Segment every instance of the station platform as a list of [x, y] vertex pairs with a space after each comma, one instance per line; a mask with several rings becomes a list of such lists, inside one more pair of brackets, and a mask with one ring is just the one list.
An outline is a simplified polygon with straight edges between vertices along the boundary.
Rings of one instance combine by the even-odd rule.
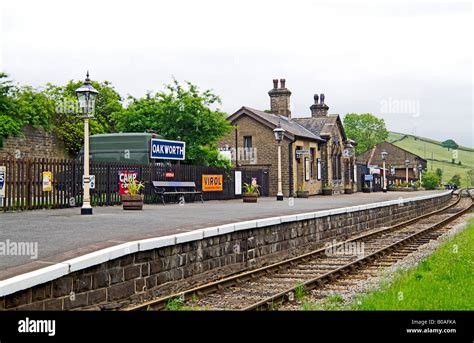
[[19, 256], [6, 254], [0, 255], [0, 280], [6, 279], [109, 247], [127, 242], [143, 239], [171, 235], [230, 223], [317, 211], [364, 205], [399, 199], [400, 200], [441, 193], [446, 191], [419, 191], [415, 192], [357, 193], [348, 195], [318, 196], [303, 199], [295, 198], [277, 202], [274, 198], [259, 198], [257, 204], [245, 203], [240, 199], [221, 201], [213, 201], [180, 204], [154, 205], [145, 205], [143, 211], [124, 211], [121, 206], [105, 207], [95, 207], [93, 216], [81, 216], [79, 208], [33, 211], [13, 213], [0, 213], [0, 242], [24, 242], [37, 244], [37, 256]]

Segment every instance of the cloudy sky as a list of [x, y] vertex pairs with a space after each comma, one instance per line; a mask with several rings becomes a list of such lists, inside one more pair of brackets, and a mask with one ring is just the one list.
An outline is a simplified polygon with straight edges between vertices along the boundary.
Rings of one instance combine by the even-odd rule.
[[272, 78], [285, 78], [292, 94], [292, 110], [295, 116], [308, 116], [314, 93], [324, 93], [331, 113], [372, 113], [384, 118], [390, 130], [416, 134], [440, 140], [451, 138], [466, 146], [474, 147], [474, 126], [472, 104], [472, 2], [399, 0], [393, 1], [290, 1], [286, 0], [192, 1], [96, 1], [31, 1], [2, 1], [1, 9], [0, 68], [19, 83], [40, 86], [48, 82], [63, 84], [72, 79], [83, 79], [88, 68], [93, 79], [111, 81], [122, 95], [142, 96], [149, 90], [159, 90], [174, 77], [194, 82], [203, 88], [211, 88], [223, 99], [222, 109], [231, 114], [243, 105], [261, 109], [269, 109], [268, 90], [272, 87]]

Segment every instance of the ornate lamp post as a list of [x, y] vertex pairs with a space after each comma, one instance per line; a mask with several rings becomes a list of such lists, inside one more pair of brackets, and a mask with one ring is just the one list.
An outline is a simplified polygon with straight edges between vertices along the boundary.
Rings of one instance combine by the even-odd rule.
[[407, 158], [405, 161], [406, 171], [406, 182], [408, 185], [408, 167], [410, 162]]
[[96, 97], [98, 92], [91, 84], [89, 77], [89, 72], [87, 72], [84, 84], [75, 91], [79, 102], [79, 105], [84, 114], [84, 173], [83, 177], [84, 179], [83, 202], [81, 210], [81, 215], [92, 215], [93, 211], [90, 202], [90, 186], [89, 163], [89, 114], [94, 107]]
[[273, 130], [275, 137], [276, 140], [278, 144], [278, 186], [277, 201], [283, 201], [282, 185], [281, 176], [281, 142], [283, 138], [285, 131], [282, 127], [281, 129], [280, 121], [277, 127]]
[[352, 193], [352, 188], [355, 181], [352, 176], [353, 174], [354, 164], [355, 148], [351, 141], [350, 140], [345, 143], [343, 154], [343, 157], [347, 158], [347, 162], [346, 164], [347, 168], [345, 180], [345, 193]]
[[422, 172], [423, 168], [422, 164], [419, 164], [418, 167], [419, 177], [419, 181], [421, 185], [422, 182]]
[[386, 157], [388, 154], [384, 149], [381, 153], [381, 155], [383, 163], [383, 192], [387, 192], [387, 186], [386, 171], [386, 167], [385, 163], [386, 161]]

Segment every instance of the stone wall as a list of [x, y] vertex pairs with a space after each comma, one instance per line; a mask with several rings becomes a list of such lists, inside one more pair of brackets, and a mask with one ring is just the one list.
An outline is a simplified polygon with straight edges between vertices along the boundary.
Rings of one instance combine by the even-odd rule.
[[[326, 242], [336, 239], [341, 240], [350, 235], [363, 232], [369, 229], [396, 224], [445, 206], [451, 198], [450, 192], [419, 200], [394, 201], [377, 204], [364, 205], [356, 209], [348, 208], [265, 219], [233, 224], [171, 236], [163, 237], [162, 240], [168, 240], [167, 246], [146, 250], [147, 241], [139, 241], [137, 251], [102, 263], [84, 268], [74, 267], [74, 272], [17, 292], [0, 297], [0, 309], [37, 310], [102, 309], [114, 309], [133, 303], [141, 302], [157, 296], [162, 296], [214, 280], [217, 278], [250, 268], [254, 268], [286, 259], [322, 246]], [[186, 236], [188, 241], [180, 243]], [[74, 266], [70, 261], [69, 270]], [[84, 259], [80, 259], [79, 263], [84, 263]]]
[[17, 136], [11, 136], [3, 140], [3, 146], [0, 150], [0, 158], [4, 158], [8, 157], [13, 158], [50, 158], [63, 159], [70, 158], [62, 141], [53, 133], [49, 132], [42, 128], [35, 128], [29, 125], [22, 128], [22, 133]]
[[[220, 147], [239, 148], [243, 148], [245, 136], [252, 136], [253, 147], [257, 147], [256, 155], [256, 159], [253, 164], [249, 161], [243, 161], [239, 160], [237, 164], [241, 166], [251, 165], [256, 167], [260, 166], [269, 167], [269, 196], [277, 196], [278, 177], [277, 172], [277, 161], [278, 157], [277, 146], [274, 135], [272, 130], [253, 119], [245, 115], [240, 117], [233, 124], [238, 127], [220, 141]], [[282, 165], [282, 189], [285, 197], [290, 196], [289, 153], [289, 147], [290, 141], [285, 138], [281, 143]], [[236, 134], [237, 136], [237, 147], [236, 144]]]

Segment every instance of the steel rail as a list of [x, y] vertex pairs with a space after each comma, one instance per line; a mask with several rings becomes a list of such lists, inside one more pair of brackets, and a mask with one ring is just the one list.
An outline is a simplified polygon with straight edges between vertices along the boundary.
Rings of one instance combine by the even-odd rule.
[[[415, 223], [421, 220], [445, 211], [457, 205], [461, 199], [461, 192], [458, 193], [456, 201], [442, 208], [392, 226], [386, 227], [363, 234], [353, 236], [345, 241], [321, 248], [312, 251], [280, 262], [234, 275], [218, 280], [184, 291], [144, 302], [140, 304], [125, 308], [124, 311], [157, 310], [161, 310], [165, 309], [168, 302], [174, 299], [179, 299], [182, 301], [191, 300], [194, 296], [201, 297], [204, 295], [217, 292], [229, 287], [237, 285], [243, 282], [280, 271], [288, 266], [292, 266], [302, 262], [306, 262], [320, 255], [324, 254], [327, 249], [336, 248], [342, 245], [359, 240], [368, 238], [385, 233], [399, 230], [407, 226]], [[361, 263], [366, 258], [371, 259], [373, 255], [380, 254], [380, 250], [372, 254], [336, 269], [317, 278], [318, 279], [324, 280], [332, 274], [333, 278], [344, 270], [351, 264], [353, 269], [356, 265]], [[256, 309], [262, 307], [269, 302], [274, 304], [277, 299], [284, 298], [287, 293], [294, 291], [294, 287], [262, 301], [244, 309], [247, 310]], [[311, 280], [305, 283], [309, 283]]]

